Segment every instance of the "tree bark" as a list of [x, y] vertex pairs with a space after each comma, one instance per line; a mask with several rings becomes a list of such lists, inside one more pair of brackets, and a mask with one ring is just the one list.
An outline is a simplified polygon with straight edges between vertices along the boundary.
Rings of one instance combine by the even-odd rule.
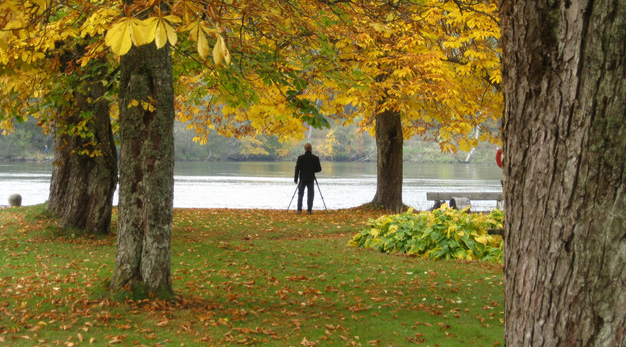
[[500, 10], [503, 45], [503, 76], [506, 107], [503, 127], [504, 143], [505, 241], [505, 337], [507, 346], [626, 346], [626, 141], [626, 8], [621, 1], [543, 0], [517, 1], [502, 0]]
[[174, 144], [173, 139], [174, 107], [174, 97], [170, 51], [169, 45], [157, 50], [155, 44], [151, 43], [138, 47], [132, 47], [130, 51], [120, 59], [121, 72], [119, 93], [121, 150], [120, 159], [120, 181], [118, 235], [116, 263], [111, 283], [113, 289], [144, 287], [152, 292], [168, 295], [172, 293], [170, 262], [173, 197]]
[[[110, 232], [112, 202], [117, 183], [117, 155], [109, 117], [109, 102], [103, 98], [107, 90], [100, 81], [106, 75], [106, 68], [93, 75], [84, 86], [76, 88], [74, 95], [74, 105], [66, 112], [74, 114], [65, 117], [57, 122], [57, 135], [55, 139], [55, 156], [47, 208], [61, 218], [61, 224], [65, 227], [77, 228], [95, 234], [104, 234]], [[76, 125], [90, 113], [86, 126], [92, 134], [94, 138], [84, 138], [76, 134], [68, 134], [69, 124]], [[101, 155], [93, 156], [77, 153], [81, 150], [98, 151]]]
[[376, 126], [377, 166], [377, 191], [371, 203], [390, 210], [399, 211], [404, 207], [402, 200], [403, 158], [403, 136], [401, 120], [399, 113], [389, 110], [376, 114]]

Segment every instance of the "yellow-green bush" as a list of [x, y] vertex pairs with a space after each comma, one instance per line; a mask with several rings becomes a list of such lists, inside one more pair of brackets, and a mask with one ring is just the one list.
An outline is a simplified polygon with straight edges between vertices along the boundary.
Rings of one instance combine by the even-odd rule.
[[399, 252], [416, 255], [419, 257], [435, 259], [464, 259], [468, 260], [479, 259], [502, 263], [502, 240], [500, 236], [489, 235], [486, 230], [494, 228], [502, 228], [503, 212], [499, 209], [487, 214], [478, 213], [474, 214], [467, 213], [466, 210], [454, 210], [444, 204], [440, 209], [415, 213], [410, 208], [407, 212], [400, 214], [383, 216], [375, 220], [370, 220], [372, 226], [360, 232], [349, 242], [349, 246], [368, 248], [383, 252]]

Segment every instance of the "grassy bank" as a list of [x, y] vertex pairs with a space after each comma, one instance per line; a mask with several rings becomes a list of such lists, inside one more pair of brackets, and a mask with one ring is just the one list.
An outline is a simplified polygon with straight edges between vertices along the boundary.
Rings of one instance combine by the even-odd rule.
[[346, 247], [347, 242], [372, 219], [380, 215], [380, 211], [365, 209], [340, 210], [299, 216], [277, 210], [176, 209], [172, 245], [172, 278], [177, 297], [171, 301], [143, 297], [137, 293], [125, 296], [108, 292], [105, 286], [115, 264], [115, 235], [98, 238], [78, 236], [69, 232], [60, 232], [52, 220], [42, 215], [42, 207], [35, 207], [0, 210], [0, 257], [3, 261], [0, 278], [0, 341], [3, 345], [26, 346], [77, 346], [114, 344], [155, 346], [258, 345], [283, 346], [401, 346], [415, 344], [435, 346], [491, 346], [503, 343], [503, 288], [501, 267], [480, 262], [431, 261]]

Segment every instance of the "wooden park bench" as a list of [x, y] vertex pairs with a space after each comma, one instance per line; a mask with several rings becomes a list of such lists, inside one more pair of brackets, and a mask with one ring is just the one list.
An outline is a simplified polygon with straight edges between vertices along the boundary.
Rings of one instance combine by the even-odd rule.
[[450, 207], [458, 209], [463, 209], [470, 206], [470, 202], [473, 200], [495, 200], [497, 204], [497, 208], [502, 208], [503, 196], [502, 192], [427, 192], [427, 200], [438, 202], [439, 201], [450, 201]]

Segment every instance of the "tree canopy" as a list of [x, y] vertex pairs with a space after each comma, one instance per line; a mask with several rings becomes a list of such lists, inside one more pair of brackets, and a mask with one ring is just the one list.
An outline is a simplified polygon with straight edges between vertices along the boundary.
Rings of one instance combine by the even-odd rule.
[[[198, 132], [198, 142], [206, 142], [208, 132], [215, 130], [226, 136], [273, 134], [285, 139], [302, 137], [306, 126], [326, 126], [333, 121], [350, 123], [359, 118], [362, 129], [371, 130], [376, 112], [391, 109], [402, 114], [405, 138], [434, 129], [443, 151], [469, 150], [481, 141], [498, 141], [497, 136], [483, 128], [479, 140], [469, 134], [478, 126], [498, 122], [502, 109], [499, 64], [499, 32], [495, 18], [496, 2], [479, 2], [470, 8], [452, 1], [273, 1], [144, 1], [125, 6], [118, 2], [100, 1], [14, 1], [2, 3], [5, 14], [0, 21], [0, 45], [3, 127], [9, 128], [12, 117], [28, 114], [38, 117], [42, 125], [57, 112], [53, 108], [72, 101], [63, 88], [69, 78], [79, 79], [89, 73], [90, 62], [105, 57], [113, 78], [117, 63], [116, 55], [125, 54], [132, 45], [155, 44], [158, 48], [168, 43], [174, 47], [177, 117]], [[152, 107], [154, 100], [132, 100], [130, 106]], [[69, 131], [82, 131], [79, 123]]]

